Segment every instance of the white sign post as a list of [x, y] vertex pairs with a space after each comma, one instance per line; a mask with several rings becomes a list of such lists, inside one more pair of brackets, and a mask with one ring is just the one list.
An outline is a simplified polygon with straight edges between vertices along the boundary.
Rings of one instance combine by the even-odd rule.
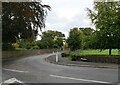
[[58, 52], [57, 50], [56, 57], [56, 62], [58, 62]]
[[54, 55], [54, 50], [53, 53]]

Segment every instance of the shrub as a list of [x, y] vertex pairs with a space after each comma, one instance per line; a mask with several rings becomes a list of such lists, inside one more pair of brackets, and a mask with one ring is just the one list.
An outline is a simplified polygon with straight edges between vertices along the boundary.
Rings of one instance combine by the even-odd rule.
[[39, 49], [39, 46], [33, 46], [32, 49]]
[[62, 58], [63, 57], [66, 57], [66, 53], [61, 53]]
[[72, 61], [76, 61], [77, 60], [77, 56], [75, 54], [71, 54], [70, 56], [72, 59]]
[[52, 46], [55, 48], [59, 48], [59, 46], [55, 44]]
[[63, 48], [68, 48], [68, 44], [66, 42], [63, 46]]
[[15, 47], [10, 44], [4, 43], [2, 45], [2, 50], [15, 50]]
[[23, 48], [30, 49], [32, 48], [32, 46], [30, 43], [26, 43], [25, 47]]
[[16, 48], [19, 48], [19, 44], [17, 43], [13, 43], [15, 44], [11, 44]]

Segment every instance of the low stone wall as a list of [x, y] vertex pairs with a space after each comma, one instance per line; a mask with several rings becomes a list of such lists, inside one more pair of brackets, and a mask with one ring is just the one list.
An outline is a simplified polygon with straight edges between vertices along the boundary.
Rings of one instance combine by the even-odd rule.
[[[110, 55], [112, 56], [106, 55], [75, 55], [74, 60], [71, 55], [64, 53], [64, 54], [63, 58], [64, 57], [70, 56], [72, 60], [80, 61], [84, 61], [82, 60], [83, 58], [86, 62], [90, 62], [103, 63], [111, 63], [120, 64], [120, 55]], [[62, 55], [63, 55], [63, 54], [62, 53]]]
[[[51, 53], [54, 51], [55, 52], [58, 50], [56, 49], [39, 49], [37, 50], [23, 50], [9, 51], [2, 51], [2, 59], [3, 61], [12, 59], [17, 58], [25, 57], [29, 56], [38, 55], [42, 54]], [[58, 51], [60, 51], [59, 49]]]
[[92, 62], [103, 63], [113, 63], [118, 64], [119, 62], [120, 55], [111, 55], [113, 56], [105, 55], [79, 55], [78, 58], [79, 61], [82, 57], [83, 58], [87, 59], [88, 62]]

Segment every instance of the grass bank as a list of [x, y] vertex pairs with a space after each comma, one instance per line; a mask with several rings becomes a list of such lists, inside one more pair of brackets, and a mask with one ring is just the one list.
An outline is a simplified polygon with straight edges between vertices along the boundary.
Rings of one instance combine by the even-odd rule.
[[[93, 50], [95, 49], [83, 50], [80, 49], [74, 52], [71, 52], [79, 55], [109, 55], [109, 49], [103, 50], [102, 51], [99, 49]], [[112, 49], [112, 53], [110, 54], [115, 55], [120, 55], [120, 53], [118, 49]]]

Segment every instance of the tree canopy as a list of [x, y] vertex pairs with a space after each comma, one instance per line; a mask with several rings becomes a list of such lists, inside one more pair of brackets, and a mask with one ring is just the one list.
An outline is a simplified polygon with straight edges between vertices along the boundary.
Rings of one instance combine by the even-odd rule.
[[70, 47], [72, 51], [76, 50], [80, 48], [81, 48], [82, 38], [82, 33], [78, 28], [74, 28], [70, 30], [68, 40], [67, 38], [68, 47]]
[[109, 51], [109, 55], [111, 55], [111, 49], [120, 49], [120, 42], [119, 44], [120, 40], [120, 4], [117, 3], [119, 2], [94, 2], [94, 9], [93, 11], [89, 9], [88, 10], [88, 14], [93, 24], [95, 25], [96, 29], [95, 35], [96, 35], [95, 39], [96, 39], [94, 43], [96, 48], [105, 49], [110, 49]]
[[61, 48], [63, 45], [63, 39], [61, 37], [57, 37], [54, 41], [54, 47], [57, 48]]
[[33, 36], [37, 36], [38, 34], [38, 30], [41, 30], [44, 26], [45, 28], [45, 20], [47, 13], [48, 8], [50, 11], [50, 6], [46, 5], [44, 5], [40, 2], [2, 2], [2, 42], [5, 43], [11, 43], [16, 42], [16, 41], [21, 39], [28, 40], [31, 38], [36, 38]]
[[87, 27], [85, 28], [79, 28], [79, 30], [83, 33], [82, 44], [82, 49], [90, 49], [92, 47], [91, 43], [93, 42], [91, 40], [94, 33], [94, 29], [90, 28], [91, 27]]
[[52, 47], [57, 48], [59, 48], [63, 46], [63, 39], [65, 36], [62, 32], [49, 30], [44, 32], [43, 32], [41, 36], [41, 43], [45, 41], [47, 41], [47, 43], [44, 43], [45, 45], [52, 48]]
[[80, 32], [81, 30], [85, 36], [90, 36], [94, 31], [95, 30], [89, 27], [87, 28], [79, 28]]
[[62, 32], [49, 30], [44, 32], [43, 32], [41, 36], [42, 37], [52, 37], [50, 38], [54, 39], [58, 37], [64, 38], [65, 36]]

